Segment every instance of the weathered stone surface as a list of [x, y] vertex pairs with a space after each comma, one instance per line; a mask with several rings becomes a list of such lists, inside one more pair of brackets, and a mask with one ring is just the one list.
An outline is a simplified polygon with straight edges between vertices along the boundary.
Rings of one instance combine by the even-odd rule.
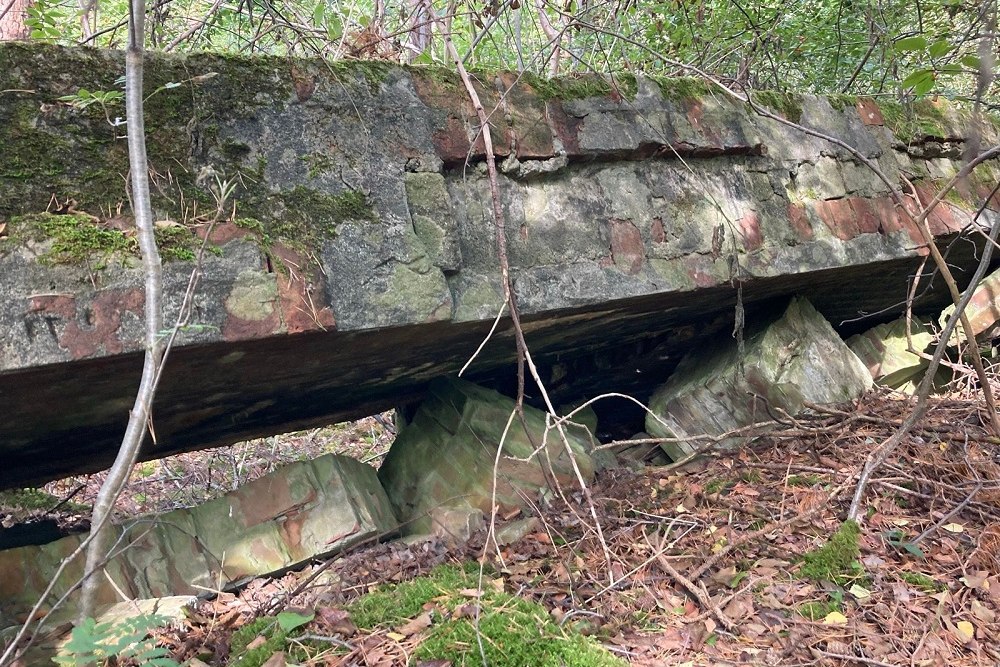
[[[148, 458], [358, 416], [420, 398], [431, 378], [456, 372], [472, 354], [502, 304], [490, 194], [477, 119], [455, 74], [419, 68], [198, 54], [184, 57], [150, 55], [147, 67], [149, 144], [156, 218], [178, 223], [162, 243], [174, 253], [166, 266], [167, 322], [175, 318], [193, 265], [183, 252], [207, 236], [210, 240], [190, 325], [181, 331], [154, 404], [158, 443], [142, 452]], [[845, 149], [755, 114], [750, 107], [689, 80], [577, 79], [549, 82], [503, 73], [478, 77], [484, 103], [501, 105], [492, 116], [502, 171], [499, 184], [513, 279], [536, 360], [545, 375], [571, 368], [550, 390], [560, 404], [610, 389], [645, 395], [689, 348], [731, 328], [736, 279], [748, 310], [776, 296], [807, 295], [835, 324], [873, 311], [897, 316], [909, 273], [928, 249], [881, 183]], [[0, 423], [0, 487], [35, 482], [108, 465], [118, 445], [141, 366], [143, 293], [140, 269], [127, 250], [126, 148], [96, 104], [82, 111], [58, 100], [79, 90], [114, 90], [123, 65], [121, 53], [4, 42], [0, 47], [0, 140], [5, 150], [0, 166], [0, 294], [0, 400], [17, 419]], [[905, 172], [923, 198], [960, 166], [962, 120], [946, 105], [919, 110], [935, 134], [914, 137], [869, 99], [848, 105], [815, 96], [760, 96], [761, 103], [855, 147], [895, 181]], [[929, 217], [941, 239], [953, 237], [997, 181], [997, 163], [988, 162]], [[515, 349], [506, 322], [471, 370], [473, 380], [496, 387], [506, 383]], [[236, 215], [208, 230], [217, 179], [235, 183]], [[949, 256], [959, 274], [975, 260], [975, 246], [962, 243]], [[1000, 197], [993, 198], [978, 224], [993, 225]], [[920, 312], [941, 302], [941, 292], [931, 292], [916, 305]], [[41, 222], [32, 216], [47, 210], [63, 212]], [[995, 141], [995, 128], [987, 127], [983, 143]]]
[[[115, 586], [104, 581], [99, 589], [99, 605], [119, 601], [118, 590], [133, 598], [155, 598], [180, 594], [192, 594], [237, 585], [251, 577], [278, 573], [341, 550], [363, 540], [393, 533], [398, 528], [395, 516], [373, 468], [346, 456], [326, 455], [315, 460], [291, 464], [208, 503], [115, 527], [117, 554], [106, 569]], [[0, 627], [12, 623], [35, 603], [62, 559], [79, 545], [83, 536], [75, 535], [48, 544], [0, 551]], [[52, 595], [58, 597], [82, 575], [83, 560], [79, 557], [59, 579]]]
[[[975, 289], [972, 297], [965, 309], [965, 313], [972, 328], [971, 335], [980, 341], [995, 337], [1000, 329], [1000, 269], [988, 275], [982, 279]], [[950, 305], [941, 312], [938, 322], [942, 329], [955, 310], [954, 305]], [[956, 344], [964, 342], [966, 337], [963, 333], [963, 326], [960, 321], [956, 326], [951, 343]]]
[[[465, 533], [470, 509], [480, 511], [479, 517], [490, 512], [494, 490], [494, 466], [497, 461], [496, 501], [501, 508], [521, 507], [538, 500], [540, 493], [553, 493], [557, 484], [567, 491], [578, 486], [573, 460], [586, 482], [594, 478], [595, 464], [590, 455], [592, 440], [585, 427], [568, 425], [566, 432], [573, 459], [555, 428], [547, 431], [545, 413], [530, 407], [525, 407], [523, 423], [514, 415], [515, 401], [494, 391], [457, 379], [442, 379], [432, 383], [427, 398], [419, 407], [412, 421], [401, 430], [379, 470], [379, 477], [407, 532], [433, 532], [437, 522], [449, 533]], [[498, 459], [501, 441], [504, 449]]]
[[895, 388], [900, 388], [919, 378], [930, 362], [917, 354], [926, 350], [933, 341], [934, 336], [929, 327], [918, 318], [913, 317], [909, 326], [909, 341], [907, 335], [907, 322], [904, 317], [889, 323], [879, 325], [863, 333], [851, 337], [847, 340], [847, 344], [866, 366], [876, 382], [880, 385]]
[[[872, 386], [872, 377], [861, 361], [840, 338], [830, 325], [805, 298], [795, 298], [778, 319], [756, 325], [746, 333], [745, 355], [740, 356], [735, 342], [689, 353], [679, 364], [675, 373], [650, 399], [651, 414], [646, 417], [646, 430], [655, 437], [684, 439], [699, 435], [719, 435], [753, 423], [767, 421], [778, 415], [768, 410], [777, 408], [792, 415], [802, 412], [804, 403], [833, 404], [855, 399]], [[679, 441], [660, 445], [674, 461], [693, 452], [700, 443]], [[732, 447], [746, 440], [740, 437], [728, 437], [719, 441], [718, 448]]]

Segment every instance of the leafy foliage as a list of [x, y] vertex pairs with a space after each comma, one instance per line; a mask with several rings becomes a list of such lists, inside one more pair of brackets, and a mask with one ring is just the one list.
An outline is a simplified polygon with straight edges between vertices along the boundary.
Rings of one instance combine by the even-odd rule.
[[[615, 0], [565, 3], [476, 0], [448, 3], [443, 0], [375, 2], [371, 0], [283, 0], [265, 3], [221, 4], [206, 0], [175, 0], [150, 12], [150, 47], [163, 50], [211, 50], [216, 52], [321, 55], [332, 60], [351, 59], [386, 60], [419, 64], [450, 64], [440, 33], [446, 28], [469, 68], [496, 68], [545, 75], [579, 72], [639, 72], [676, 76], [706, 73], [731, 84], [764, 90], [904, 96], [942, 95], [964, 98], [976, 97], [982, 63], [980, 45], [986, 39], [988, 51], [995, 54], [995, 36], [989, 26], [989, 4], [963, 0], [932, 0], [920, 3], [892, 0], [877, 4], [828, 0], [737, 2], [726, 0]], [[82, 41], [78, 11], [70, 0], [37, 0], [28, 19], [33, 38], [69, 44]], [[127, 6], [125, 0], [102, 0], [96, 34], [86, 43], [107, 47], [122, 47]], [[991, 80], [982, 92], [989, 104], [997, 105], [997, 82]]]
[[54, 662], [64, 667], [80, 667], [93, 664], [102, 665], [120, 664], [121, 660], [133, 660], [139, 664], [157, 667], [179, 667], [179, 663], [169, 657], [167, 649], [156, 646], [155, 640], [149, 636], [151, 631], [166, 624], [170, 620], [159, 615], [145, 614], [113, 622], [98, 622], [91, 617], [72, 629], [71, 635], [61, 654], [54, 658]]

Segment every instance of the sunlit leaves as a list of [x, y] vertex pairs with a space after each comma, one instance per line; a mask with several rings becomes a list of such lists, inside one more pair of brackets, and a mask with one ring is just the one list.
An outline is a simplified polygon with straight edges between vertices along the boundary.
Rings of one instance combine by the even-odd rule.
[[898, 40], [895, 44], [895, 49], [900, 52], [915, 51], [923, 51], [927, 46], [927, 39], [921, 36], [916, 36], [914, 37], [909, 37]]

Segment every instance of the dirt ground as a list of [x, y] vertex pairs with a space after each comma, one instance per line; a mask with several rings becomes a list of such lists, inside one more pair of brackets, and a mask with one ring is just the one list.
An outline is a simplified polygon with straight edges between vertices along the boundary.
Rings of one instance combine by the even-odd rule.
[[[857, 534], [843, 521], [867, 454], [892, 433], [910, 409], [906, 400], [873, 394], [855, 406], [805, 418], [780, 428], [742, 451], [709, 455], [681, 467], [623, 468], [603, 473], [589, 490], [597, 521], [582, 489], [569, 489], [549, 506], [497, 518], [497, 529], [517, 521], [524, 537], [498, 549], [483, 532], [464, 545], [432, 540], [364, 546], [275, 580], [255, 580], [238, 594], [223, 594], [201, 603], [198, 613], [159, 638], [179, 661], [197, 656], [209, 664], [225, 664], [230, 634], [257, 616], [287, 608], [336, 610], [383, 584], [411, 579], [442, 563], [482, 562], [493, 585], [541, 604], [558, 623], [573, 622], [631, 665], [999, 665], [997, 612], [1000, 595], [1000, 465], [996, 451], [1000, 441], [983, 427], [983, 406], [979, 398], [932, 398], [929, 414], [877, 472], [869, 485]], [[392, 438], [388, 414], [352, 424], [273, 438], [141, 465], [118, 509], [123, 515], [167, 510], [216, 496], [289, 460], [340, 450], [377, 465]], [[403, 666], [422, 633], [399, 634], [392, 629], [354, 630], [336, 639], [344, 649], [312, 664]], [[72, 500], [89, 503], [100, 477], [92, 476], [53, 483], [47, 490], [61, 497], [80, 487]]]

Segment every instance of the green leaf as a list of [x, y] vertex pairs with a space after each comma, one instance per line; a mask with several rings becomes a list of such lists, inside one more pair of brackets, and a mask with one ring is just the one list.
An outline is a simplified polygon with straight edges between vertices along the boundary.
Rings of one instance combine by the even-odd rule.
[[943, 39], [937, 41], [929, 46], [928, 53], [931, 58], [939, 58], [945, 55], [951, 51], [953, 47], [951, 45], [948, 41]]
[[919, 86], [924, 85], [925, 82], [929, 80], [931, 85], [933, 85], [934, 79], [934, 71], [927, 69], [922, 69], [911, 73], [901, 83], [902, 87], [915, 89]]
[[288, 611], [283, 611], [278, 614], [276, 618], [278, 623], [282, 630], [288, 632], [308, 623], [316, 616], [313, 612], [306, 615]]
[[895, 42], [895, 49], [900, 52], [909, 51], [915, 51], [924, 50], [927, 46], [927, 39], [921, 36], [915, 36], [901, 39]]
[[979, 70], [981, 66], [981, 61], [979, 57], [974, 55], [967, 55], [960, 60], [961, 64], [967, 67], [974, 69]]
[[901, 544], [902, 548], [909, 553], [921, 559], [925, 558], [924, 552], [915, 544], [908, 541]]
[[935, 78], [932, 76], [924, 80], [921, 80], [918, 84], [913, 87], [913, 93], [918, 96], [926, 95], [934, 86], [935, 82]]
[[327, 30], [328, 38], [332, 41], [339, 40], [343, 33], [343, 23], [340, 17], [335, 14], [327, 17]]

